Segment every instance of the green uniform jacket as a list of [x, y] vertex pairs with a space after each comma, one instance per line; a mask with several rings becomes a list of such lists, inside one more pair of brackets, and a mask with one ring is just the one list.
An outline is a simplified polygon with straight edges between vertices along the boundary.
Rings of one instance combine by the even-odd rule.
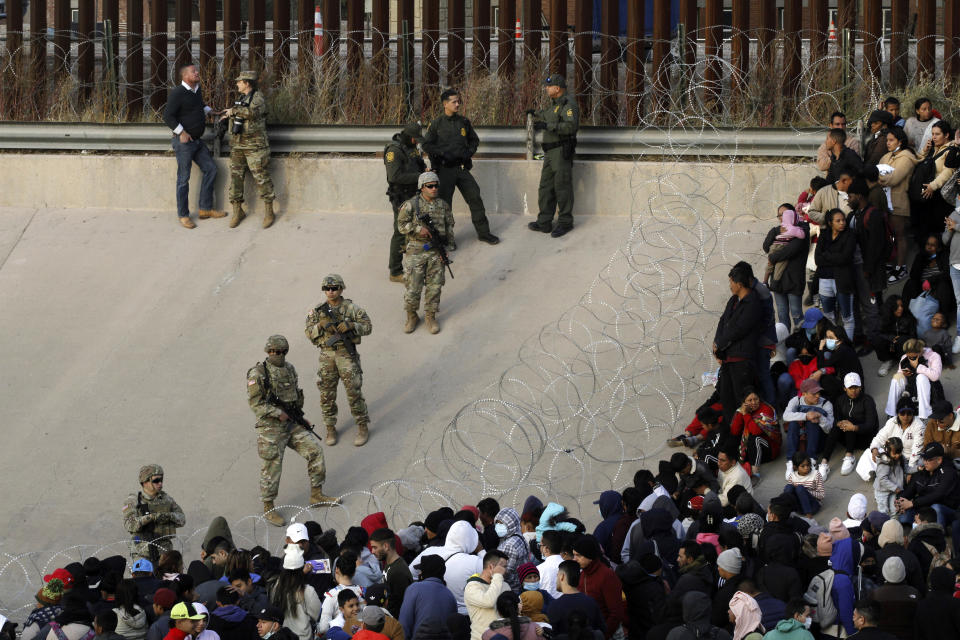
[[[303, 391], [298, 387], [298, 377], [294, 367], [290, 362], [285, 362], [283, 367], [278, 367], [268, 362], [259, 362], [247, 372], [248, 403], [257, 418], [256, 427], [269, 426], [280, 426], [284, 424], [279, 417], [284, 411], [276, 406], [267, 402], [268, 392], [272, 389], [274, 395], [283, 402], [301, 409], [304, 401]], [[268, 367], [270, 382], [270, 390], [266, 385], [264, 366]]]
[[243, 133], [239, 135], [231, 134], [231, 149], [257, 150], [269, 147], [266, 131], [266, 124], [267, 110], [265, 101], [261, 92], [257, 89], [252, 95], [250, 106], [232, 106], [231, 126], [234, 117], [245, 118]]
[[551, 105], [538, 111], [535, 115], [535, 119], [544, 121], [546, 125], [542, 139], [542, 143], [555, 143], [560, 141], [561, 136], [567, 136], [576, 135], [579, 127], [579, 110], [576, 100], [566, 93], [558, 98], [551, 99]]
[[[146, 543], [162, 537], [175, 535], [177, 528], [185, 525], [185, 515], [181, 508], [169, 494], [161, 490], [157, 495], [151, 498], [140, 492], [130, 494], [124, 503], [122, 514], [124, 527], [130, 534], [137, 535]], [[138, 500], [140, 505], [145, 506], [146, 513], [142, 513], [138, 506]]]
[[[372, 323], [366, 311], [356, 305], [350, 299], [342, 298], [340, 304], [336, 306], [331, 305], [332, 310], [337, 319], [337, 323], [345, 321], [353, 332], [352, 341], [356, 344], [361, 343], [361, 336], [371, 335], [372, 329]], [[314, 345], [320, 348], [327, 348], [326, 342], [337, 332], [334, 327], [325, 328], [331, 321], [329, 317], [319, 309], [326, 303], [321, 303], [311, 310], [306, 319], [305, 334]]]
[[[443, 242], [453, 234], [454, 220], [451, 209], [448, 203], [439, 197], [430, 202], [427, 201], [419, 194], [404, 202], [400, 209], [397, 220], [397, 228], [400, 233], [406, 236], [406, 247], [405, 252], [409, 254], [420, 253], [424, 251], [424, 244], [430, 244], [435, 247], [438, 242]], [[439, 233], [443, 236], [443, 240], [428, 239], [418, 236], [423, 227], [414, 212], [414, 204], [419, 198], [420, 214], [427, 214]]]
[[403, 143], [401, 134], [395, 134], [392, 141], [384, 148], [384, 163], [386, 170], [386, 177], [389, 184], [394, 190], [405, 193], [408, 199], [416, 192], [419, 175], [425, 170], [425, 165], [416, 147], [408, 145]]
[[457, 166], [466, 162], [476, 153], [479, 143], [479, 139], [469, 120], [458, 114], [447, 116], [443, 114], [432, 121], [424, 137], [422, 146], [429, 155], [434, 167], [448, 167]]

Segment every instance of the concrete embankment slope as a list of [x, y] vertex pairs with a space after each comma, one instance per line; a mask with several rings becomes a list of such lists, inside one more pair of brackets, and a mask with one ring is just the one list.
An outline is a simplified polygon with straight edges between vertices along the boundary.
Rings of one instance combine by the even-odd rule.
[[[760, 270], [759, 243], [773, 220], [777, 202], [794, 199], [809, 174], [789, 165], [578, 163], [578, 211], [610, 215], [579, 215], [575, 232], [559, 240], [527, 231], [522, 198], [534, 203], [538, 163], [479, 161], [477, 170], [500, 246], [478, 244], [461, 200], [455, 201], [459, 249], [441, 301], [441, 334], [402, 334], [401, 285], [387, 282], [386, 255], [391, 230], [380, 160], [283, 159], [277, 162], [282, 215], [273, 229], [261, 230], [256, 214], [232, 231], [224, 220], [202, 221], [194, 232], [178, 227], [173, 210], [173, 158], [0, 155], [0, 325], [5, 381], [0, 390], [4, 419], [0, 481], [5, 517], [0, 520], [0, 553], [34, 553], [1, 575], [4, 603], [22, 605], [46, 564], [66, 561], [46, 552], [84, 544], [67, 555], [125, 552], [119, 511], [142, 463], [159, 461], [166, 470], [166, 488], [187, 511], [183, 547], [196, 554], [198, 532], [218, 513], [232, 521], [241, 544], [278, 544], [278, 531], [257, 522], [259, 461], [245, 391], [245, 373], [263, 354], [264, 339], [275, 332], [287, 335], [305, 394], [307, 415], [320, 422], [315, 350], [302, 333], [306, 312], [321, 299], [319, 280], [328, 271], [344, 275], [348, 296], [369, 311], [375, 330], [361, 345], [365, 392], [373, 421], [371, 441], [360, 450], [351, 446], [353, 425], [340, 391], [340, 445], [326, 449], [327, 493], [348, 494], [345, 507], [311, 514], [339, 530], [380, 508], [397, 528], [443, 502], [464, 503], [492, 493], [511, 505], [532, 492], [566, 502], [592, 526], [597, 518], [590, 504], [600, 490], [628, 485], [636, 469], [662, 454], [662, 439], [685, 422], [709, 390], [700, 390], [700, 374], [713, 366], [707, 353], [717, 313], [726, 297], [729, 264], [746, 257]], [[288, 451], [278, 503], [302, 506], [308, 495], [304, 463]], [[855, 484], [838, 476], [828, 506], [837, 510]], [[781, 466], [772, 464], [761, 491], [775, 492]], [[875, 377], [867, 386], [877, 396], [885, 394]]]

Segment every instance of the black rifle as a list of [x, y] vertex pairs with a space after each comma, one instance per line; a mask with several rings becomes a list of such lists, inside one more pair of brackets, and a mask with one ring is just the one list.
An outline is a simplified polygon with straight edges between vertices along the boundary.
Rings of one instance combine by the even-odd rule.
[[450, 266], [452, 262], [449, 257], [446, 250], [446, 238], [440, 235], [435, 225], [429, 215], [420, 211], [420, 197], [416, 197], [414, 205], [414, 215], [429, 232], [434, 243], [432, 245], [428, 243], [424, 245], [424, 249], [428, 250], [432, 248], [436, 249], [443, 265], [449, 272], [452, 280], [454, 275]]
[[298, 424], [315, 436], [319, 441], [324, 442], [316, 433], [312, 424], [306, 419], [302, 409], [291, 405], [279, 399], [273, 391], [268, 370], [267, 362], [263, 361], [264, 379], [266, 387], [266, 402], [279, 408], [294, 422]]
[[316, 308], [317, 311], [325, 315], [330, 321], [324, 327], [325, 330], [329, 330], [333, 335], [325, 342], [325, 346], [332, 347], [339, 343], [342, 343], [350, 356], [357, 366], [362, 375], [362, 369], [358, 352], [355, 344], [352, 339], [354, 335], [354, 331], [350, 330], [342, 334], [336, 330], [336, 325], [340, 323], [340, 320], [329, 303], [325, 303]]

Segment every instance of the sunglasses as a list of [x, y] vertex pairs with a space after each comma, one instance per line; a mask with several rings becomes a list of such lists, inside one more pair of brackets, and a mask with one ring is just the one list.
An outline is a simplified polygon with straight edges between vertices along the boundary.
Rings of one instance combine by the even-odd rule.
[[898, 411], [899, 416], [900, 415], [915, 415], [915, 411], [908, 409], [902, 409]]
[[288, 352], [288, 350], [271, 350], [267, 353], [273, 354], [286, 355]]
[[150, 483], [156, 484], [163, 483], [164, 480], [163, 477], [159, 477], [150, 479]]
[[423, 188], [434, 189], [438, 188], [438, 183], [432, 183], [428, 184], [425, 184]]
[[336, 286], [323, 286], [322, 289], [324, 291], [336, 291], [340, 290], [340, 287]]

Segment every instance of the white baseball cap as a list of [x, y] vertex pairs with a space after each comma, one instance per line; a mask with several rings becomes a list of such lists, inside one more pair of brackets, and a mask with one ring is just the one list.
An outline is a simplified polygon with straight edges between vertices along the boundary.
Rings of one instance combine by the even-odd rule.
[[862, 387], [862, 383], [860, 375], [855, 372], [850, 372], [845, 375], [843, 381], [844, 388], [858, 387]]
[[294, 523], [289, 525], [286, 531], [286, 535], [293, 543], [309, 540], [308, 531], [304, 523]]

